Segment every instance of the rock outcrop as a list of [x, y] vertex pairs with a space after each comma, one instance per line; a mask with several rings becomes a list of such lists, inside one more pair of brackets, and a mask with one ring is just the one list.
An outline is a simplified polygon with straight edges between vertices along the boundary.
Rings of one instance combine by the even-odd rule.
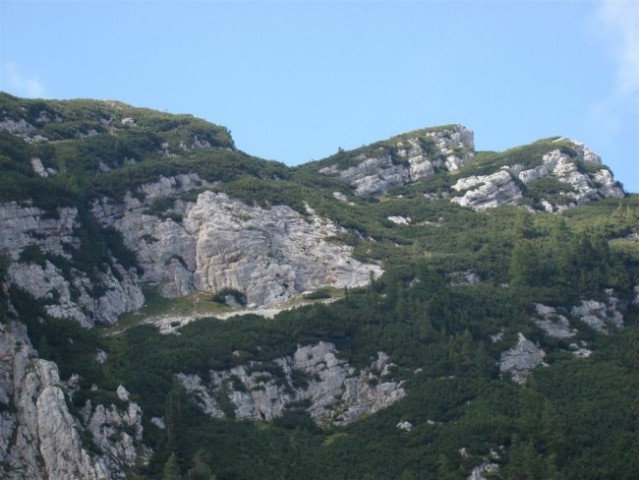
[[[55, 363], [38, 358], [28, 339], [25, 326], [17, 321], [0, 325], [0, 408], [0, 477], [10, 479], [47, 479], [74, 480], [79, 478], [91, 480], [103, 480], [124, 477], [124, 469], [133, 465], [140, 459], [140, 453], [149, 453], [141, 444], [141, 411], [135, 403], [129, 403], [122, 414], [113, 404], [108, 410], [111, 415], [102, 415], [96, 420], [98, 411], [105, 411], [105, 407], [100, 404], [90, 418], [78, 419], [71, 414], [66, 402], [66, 392]], [[100, 452], [90, 452], [83, 443], [80, 432], [87, 427]], [[131, 438], [126, 431], [127, 427], [136, 430], [136, 439]]]
[[498, 474], [500, 467], [497, 463], [484, 462], [474, 468], [471, 473], [467, 478], [467, 480], [487, 480], [490, 478], [495, 478], [495, 475]]
[[413, 430], [414, 426], [413, 424], [407, 421], [401, 421], [396, 424], [396, 428], [397, 428], [406, 432], [409, 433]]
[[[580, 205], [596, 199], [610, 197], [623, 198], [624, 194], [608, 169], [602, 167], [599, 156], [580, 143], [571, 141], [577, 153], [577, 159], [573, 158], [559, 149], [552, 150], [543, 156], [541, 165], [527, 170], [523, 170], [518, 173], [518, 178], [525, 184], [529, 184], [541, 178], [550, 176], [565, 184], [567, 188], [562, 194], [568, 200], [569, 204]], [[593, 167], [601, 167], [590, 174], [579, 170], [577, 162], [583, 162]], [[553, 209], [558, 208], [554, 205]]]
[[294, 294], [314, 289], [320, 286], [348, 287], [366, 285], [372, 277], [378, 277], [382, 271], [378, 265], [361, 263], [351, 257], [351, 247], [330, 241], [330, 238], [342, 232], [341, 228], [309, 211], [306, 217], [286, 206], [275, 206], [268, 208], [247, 205], [224, 194], [205, 191], [199, 194], [195, 202], [176, 201], [170, 211], [173, 216], [164, 218], [148, 213], [149, 203], [158, 198], [176, 194], [181, 191], [170, 187], [173, 182], [178, 183], [182, 191], [190, 185], [198, 185], [197, 175], [192, 175], [185, 178], [163, 179], [160, 183], [145, 186], [147, 194], [144, 202], [130, 196], [125, 197], [124, 204], [116, 204], [105, 199], [94, 205], [94, 213], [106, 225], [111, 225], [121, 231], [128, 246], [135, 251], [144, 273], [141, 281], [160, 286], [162, 294], [169, 297], [175, 297], [199, 291], [217, 292], [227, 287], [245, 292], [248, 304], [263, 305], [274, 305], [284, 301]]
[[461, 166], [474, 158], [474, 135], [472, 131], [460, 125], [456, 125], [451, 127], [425, 132], [426, 144], [415, 138], [397, 142], [398, 152], [399, 157], [409, 160], [410, 181], [417, 181], [430, 177], [437, 169], [452, 172], [458, 170]]
[[451, 202], [477, 210], [484, 210], [490, 208], [494, 208], [503, 205], [512, 205], [517, 204], [522, 197], [522, 192], [515, 183], [510, 173], [506, 170], [501, 170], [490, 175], [482, 176], [476, 176], [461, 178], [452, 186], [452, 189], [458, 192], [465, 191], [463, 196], [451, 198]]
[[[561, 138], [554, 142], [568, 142], [572, 148], [569, 154], [561, 148], [554, 148], [544, 154], [539, 165], [525, 170], [522, 164], [505, 165], [493, 173], [458, 178], [451, 188], [451, 195], [443, 191], [442, 196], [450, 198], [451, 202], [476, 210], [483, 210], [504, 205], [519, 205], [525, 197], [522, 184], [527, 185], [549, 176], [565, 186], [554, 194], [545, 196], [536, 207], [553, 212], [601, 198], [621, 198], [625, 194], [608, 169], [602, 166], [600, 157], [583, 144], [569, 139]], [[474, 144], [473, 133], [460, 125], [431, 131], [397, 141], [393, 152], [387, 147], [381, 147], [358, 154], [354, 158], [355, 164], [343, 169], [337, 162], [319, 170], [322, 174], [336, 177], [355, 188], [355, 194], [359, 196], [382, 194], [395, 187], [425, 179], [439, 172], [454, 173], [474, 158]]]
[[[555, 141], [570, 142], [577, 157], [572, 156], [559, 148], [554, 149], [543, 155], [540, 165], [527, 169], [519, 164], [502, 166], [500, 170], [492, 174], [459, 178], [451, 189], [457, 192], [463, 192], [463, 196], [453, 196], [450, 201], [475, 210], [483, 210], [504, 205], [516, 205], [522, 202], [523, 194], [515, 179], [526, 185], [531, 185], [535, 182], [546, 177], [552, 178], [565, 186], [552, 195], [546, 194], [540, 201], [541, 206], [548, 212], [553, 212], [602, 198], [622, 198], [625, 194], [608, 169], [602, 166], [600, 157], [580, 142], [561, 138]], [[581, 169], [580, 164], [587, 165]]]
[[398, 216], [391, 216], [387, 217], [388, 220], [395, 224], [400, 225], [408, 225], [412, 223], [412, 221], [410, 217], [401, 216], [397, 215]]
[[[499, 450], [503, 453], [505, 451], [504, 446], [500, 446], [500, 449], [498, 450], [491, 448], [487, 455], [483, 455], [483, 460], [481, 463], [474, 467], [467, 479], [468, 480], [487, 480], [496, 476], [498, 476], [501, 465], [495, 462], [503, 459], [499, 451]], [[463, 458], [470, 458], [470, 456], [461, 454]], [[466, 452], [466, 449], [462, 447], [462, 451]]]
[[[98, 322], [108, 324], [114, 323], [121, 314], [140, 308], [145, 300], [135, 268], [126, 269], [113, 257], [103, 271], [91, 272], [72, 266], [73, 255], [82, 245], [76, 230], [81, 227], [76, 208], [58, 208], [54, 216], [36, 207], [10, 202], [0, 204], [0, 223], [3, 232], [0, 238], [0, 251], [7, 251], [12, 259], [8, 272], [9, 281], [24, 289], [46, 304], [47, 313], [54, 318], [73, 318], [88, 328]], [[35, 252], [25, 258], [24, 251]]]
[[293, 356], [274, 359], [267, 363], [253, 362], [224, 371], [211, 371], [209, 380], [205, 382], [197, 375], [178, 374], [178, 378], [187, 390], [194, 394], [205, 412], [211, 416], [222, 417], [226, 415], [223, 405], [231, 405], [235, 417], [241, 419], [272, 421], [290, 408], [304, 408], [319, 425], [330, 425], [342, 426], [353, 422], [365, 414], [377, 412], [404, 397], [406, 393], [401, 384], [389, 379], [391, 365], [387, 355], [379, 351], [378, 358], [369, 367], [358, 372], [345, 361], [338, 358], [336, 347], [332, 343], [321, 342], [317, 344], [297, 348]]
[[564, 315], [558, 314], [555, 308], [539, 304], [535, 304], [536, 314], [532, 321], [549, 336], [554, 338], [565, 339], [572, 338], [577, 334], [577, 330], [571, 327], [569, 321]]
[[321, 168], [320, 173], [337, 177], [355, 188], [355, 195], [362, 196], [384, 193], [394, 187], [425, 179], [439, 171], [456, 171], [465, 163], [474, 157], [474, 141], [473, 132], [460, 125], [422, 132], [413, 136], [396, 142], [394, 148], [395, 155], [386, 148], [380, 148], [372, 152], [359, 154], [355, 158], [357, 165], [342, 169], [336, 164]]
[[499, 367], [501, 372], [510, 374], [513, 381], [521, 385], [525, 383], [528, 372], [541, 364], [544, 365], [543, 359], [546, 353], [531, 341], [525, 338], [524, 334], [518, 333], [518, 343], [511, 348], [503, 352], [500, 357]]
[[135, 465], [138, 460], [147, 461], [152, 451], [143, 445], [142, 409], [136, 402], [129, 402], [128, 395], [125, 397], [119, 396], [120, 401], [127, 406], [119, 407], [114, 404], [107, 406], [100, 404], [93, 406], [91, 402], [87, 401], [81, 412], [82, 423], [90, 433], [93, 442], [103, 454], [101, 459], [108, 471], [117, 472], [123, 468]]
[[449, 286], [462, 286], [475, 285], [481, 282], [481, 278], [477, 273], [472, 270], [466, 270], [462, 271], [451, 272], [447, 275], [448, 281]]
[[[617, 328], [622, 328], [624, 324], [623, 311], [626, 305], [615, 296], [612, 289], [605, 289], [606, 301], [588, 300], [583, 300], [577, 305], [570, 308], [570, 314], [599, 333], [608, 334], [610, 327]], [[568, 318], [558, 312], [555, 308], [537, 303], [535, 307], [536, 313], [531, 320], [550, 337], [565, 340], [575, 339], [579, 331], [572, 326]], [[576, 358], [588, 358], [592, 353], [587, 342], [582, 340], [570, 342], [569, 349]]]
[[594, 300], [584, 300], [578, 305], [572, 308], [571, 313], [587, 325], [600, 333], [608, 333], [610, 327], [619, 328], [623, 327], [623, 316], [619, 299], [614, 296], [612, 290], [606, 289], [607, 301], [603, 302]]
[[[359, 164], [345, 170], [339, 171], [338, 175], [341, 180], [355, 187], [355, 194], [359, 196], [369, 195], [383, 193], [394, 187], [400, 186], [410, 181], [410, 174], [408, 168], [403, 165], [394, 163], [390, 154], [381, 151], [378, 156], [369, 157], [362, 155], [357, 158]], [[337, 171], [329, 167], [319, 171], [322, 173], [336, 173]]]

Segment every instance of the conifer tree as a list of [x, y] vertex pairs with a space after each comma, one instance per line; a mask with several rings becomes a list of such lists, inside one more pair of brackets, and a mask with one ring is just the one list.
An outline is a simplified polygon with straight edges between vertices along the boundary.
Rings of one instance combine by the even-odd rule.
[[179, 467], [175, 453], [172, 453], [168, 459], [164, 467], [163, 471], [162, 480], [182, 480]]

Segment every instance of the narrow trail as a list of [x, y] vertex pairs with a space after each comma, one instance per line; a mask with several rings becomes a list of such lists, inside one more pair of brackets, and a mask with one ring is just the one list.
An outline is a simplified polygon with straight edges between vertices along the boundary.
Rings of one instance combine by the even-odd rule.
[[[152, 325], [158, 328], [159, 333], [179, 335], [179, 330], [186, 325], [196, 320], [204, 318], [214, 318], [220, 320], [227, 320], [231, 318], [247, 315], [255, 315], [264, 317], [266, 319], [272, 319], [281, 312], [319, 303], [328, 304], [340, 299], [338, 298], [330, 298], [319, 300], [297, 300], [293, 304], [277, 306], [238, 309], [221, 313], [205, 312], [179, 313], [171, 313], [149, 316], [140, 321], [137, 325]], [[128, 326], [109, 333], [109, 336], [114, 336], [120, 334], [133, 326]]]

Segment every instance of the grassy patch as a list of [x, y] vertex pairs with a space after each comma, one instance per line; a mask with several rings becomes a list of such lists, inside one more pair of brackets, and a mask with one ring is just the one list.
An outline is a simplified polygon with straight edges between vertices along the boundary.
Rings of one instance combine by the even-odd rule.
[[156, 289], [145, 289], [145, 295], [146, 301], [142, 309], [135, 312], [129, 312], [122, 315], [116, 324], [104, 329], [105, 334], [113, 334], [132, 327], [139, 325], [149, 318], [168, 315], [200, 316], [209, 314], [211, 316], [232, 311], [230, 307], [213, 301], [209, 292], [199, 292], [186, 296], [175, 298], [168, 298], [162, 297]]

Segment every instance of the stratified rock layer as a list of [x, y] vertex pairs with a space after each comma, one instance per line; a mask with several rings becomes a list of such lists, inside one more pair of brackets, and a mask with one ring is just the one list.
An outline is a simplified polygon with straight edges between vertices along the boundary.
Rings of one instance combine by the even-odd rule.
[[493, 174], [484, 176], [474, 176], [459, 179], [451, 188], [456, 191], [465, 191], [464, 195], [460, 197], [455, 197], [450, 200], [462, 206], [470, 207], [475, 210], [483, 210], [509, 204], [516, 204], [522, 197], [521, 191], [514, 182], [509, 172], [505, 170], [501, 170]]

